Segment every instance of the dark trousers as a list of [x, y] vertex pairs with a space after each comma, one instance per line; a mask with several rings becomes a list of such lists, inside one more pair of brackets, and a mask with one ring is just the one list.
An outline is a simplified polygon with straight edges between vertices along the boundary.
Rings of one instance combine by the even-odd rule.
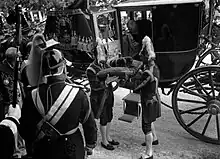
[[5, 108], [1, 103], [0, 106], [0, 123], [5, 117]]

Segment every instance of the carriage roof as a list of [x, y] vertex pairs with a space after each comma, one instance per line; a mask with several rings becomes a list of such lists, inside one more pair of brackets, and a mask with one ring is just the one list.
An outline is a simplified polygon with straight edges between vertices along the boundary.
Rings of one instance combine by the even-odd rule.
[[204, 1], [202, 0], [127, 0], [129, 1], [122, 2], [117, 5], [116, 5], [113, 7], [119, 8], [124, 7], [128, 7], [133, 6], [131, 7], [140, 6], [151, 6], [169, 4], [180, 4], [195, 3], [200, 3]]

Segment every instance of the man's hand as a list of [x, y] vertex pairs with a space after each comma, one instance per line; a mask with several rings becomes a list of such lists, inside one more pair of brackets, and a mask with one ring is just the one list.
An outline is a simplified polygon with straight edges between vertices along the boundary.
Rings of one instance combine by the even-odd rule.
[[118, 82], [119, 81], [119, 77], [115, 76], [109, 77], [109, 75], [105, 81], [105, 84], [108, 85], [113, 82]]
[[12, 105], [9, 106], [9, 108], [7, 116], [14, 117], [17, 119], [20, 119], [21, 115], [21, 109], [19, 105], [17, 103], [15, 108], [14, 109]]

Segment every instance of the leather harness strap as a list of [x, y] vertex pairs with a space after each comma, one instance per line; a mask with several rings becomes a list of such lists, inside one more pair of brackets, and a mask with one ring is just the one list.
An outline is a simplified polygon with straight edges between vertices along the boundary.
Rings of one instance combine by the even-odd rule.
[[[50, 123], [53, 125], [55, 125], [60, 119], [66, 111], [71, 104], [72, 102], [79, 90], [79, 88], [74, 88], [74, 90], [72, 86], [72, 89], [68, 95], [66, 99], [60, 107], [60, 108], [51, 120]], [[53, 108], [57, 106], [55, 106], [55, 105], [51, 107]]]
[[[66, 85], [57, 99], [52, 106], [47, 114], [45, 115], [44, 107], [40, 98], [38, 88], [34, 89], [32, 92], [32, 97], [35, 105], [37, 109], [42, 116], [43, 118], [37, 125], [38, 130], [38, 134], [37, 138], [38, 140], [44, 137], [44, 133], [41, 131], [41, 127], [45, 121], [46, 121], [50, 122], [53, 126], [57, 123], [64, 114], [71, 104], [77, 94], [79, 90], [79, 88], [73, 88], [72, 86], [68, 85]], [[77, 127], [71, 130], [64, 134], [59, 133], [61, 134], [59, 135], [69, 135], [74, 133], [78, 129], [78, 125]]]

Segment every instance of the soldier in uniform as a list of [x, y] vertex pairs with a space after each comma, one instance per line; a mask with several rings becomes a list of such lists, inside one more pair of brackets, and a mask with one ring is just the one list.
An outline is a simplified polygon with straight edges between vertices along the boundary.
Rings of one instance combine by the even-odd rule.
[[22, 116], [20, 120], [21, 128], [21, 134], [25, 140], [27, 145], [29, 154], [32, 153], [33, 158], [40, 159], [38, 158], [57, 159], [85, 159], [85, 151], [83, 139], [81, 132], [79, 129], [79, 125], [81, 122], [84, 132], [86, 149], [91, 150], [95, 148], [97, 140], [97, 129], [93, 114], [90, 110], [91, 110], [88, 98], [86, 94], [80, 86], [76, 86], [65, 82], [66, 78], [66, 66], [65, 61], [60, 51], [55, 49], [46, 50], [43, 54], [41, 71], [43, 76], [47, 79], [47, 82], [34, 89], [28, 93], [24, 101], [22, 112]]
[[[8, 110], [9, 105], [12, 103], [13, 99], [13, 92], [14, 74], [14, 66], [16, 61], [17, 53], [17, 49], [13, 47], [11, 47], [7, 49], [5, 53], [5, 57], [6, 57], [0, 65], [0, 105], [0, 121], [4, 119], [4, 117]], [[20, 84], [21, 84], [19, 81], [18, 87], [18, 91], [17, 103], [19, 103], [20, 107], [22, 104], [22, 97], [21, 90], [22, 88]]]
[[21, 110], [19, 105], [16, 105], [16, 106], [14, 109], [11, 104], [9, 107], [9, 112], [8, 110], [7, 116], [5, 119], [0, 122], [0, 144], [1, 150], [0, 148], [1, 159], [8, 159], [12, 158], [13, 154], [15, 150], [15, 143], [16, 135], [18, 132], [19, 123], [18, 119], [19, 120], [21, 116]]
[[96, 119], [100, 119], [100, 130], [102, 138], [101, 146], [108, 150], [114, 150], [113, 144], [114, 145], [119, 145], [119, 142], [116, 141], [111, 138], [110, 135], [111, 122], [113, 118], [113, 112], [114, 98], [113, 89], [111, 84], [107, 84], [105, 83], [105, 79], [99, 79], [97, 76], [98, 72], [102, 70], [110, 67], [106, 62], [106, 52], [103, 47], [101, 40], [101, 39], [97, 38], [98, 43], [97, 48], [98, 49], [94, 51], [95, 60], [90, 65], [87, 69], [86, 72], [90, 84], [91, 90], [90, 98], [92, 109], [93, 111]]

